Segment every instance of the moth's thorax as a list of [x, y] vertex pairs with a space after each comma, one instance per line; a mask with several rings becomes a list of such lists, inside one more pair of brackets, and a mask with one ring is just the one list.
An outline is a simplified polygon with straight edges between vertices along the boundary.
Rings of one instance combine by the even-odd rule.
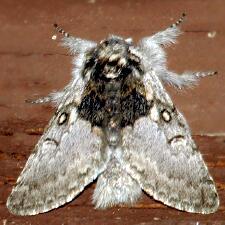
[[84, 65], [83, 76], [89, 79], [84, 91], [81, 103], [78, 108], [79, 114], [83, 119], [87, 120], [94, 126], [101, 127], [105, 132], [108, 142], [108, 144], [116, 146], [120, 142], [119, 133], [122, 128], [128, 125], [133, 125], [138, 118], [147, 114], [151, 104], [146, 100], [144, 86], [141, 77], [143, 76], [144, 72], [140, 58], [132, 45], [124, 40], [120, 38], [111, 37], [103, 41], [88, 53], [87, 54], [87, 58]]
[[121, 81], [111, 80], [111, 81], [105, 83], [105, 90], [103, 94], [106, 98], [105, 104], [105, 108], [106, 114], [104, 126], [106, 137], [109, 144], [109, 145], [113, 146], [117, 146], [119, 144], [120, 140], [120, 136], [121, 114], [121, 105], [122, 93], [121, 93], [123, 82]]

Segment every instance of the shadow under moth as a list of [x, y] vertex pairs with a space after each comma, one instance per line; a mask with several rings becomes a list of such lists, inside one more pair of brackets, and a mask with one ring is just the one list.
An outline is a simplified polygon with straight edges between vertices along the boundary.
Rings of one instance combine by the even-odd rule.
[[163, 86], [163, 82], [178, 88], [188, 87], [196, 84], [199, 78], [215, 74], [215, 72], [186, 72], [180, 75], [168, 70], [166, 64], [166, 56], [163, 48], [175, 43], [177, 36], [181, 34], [179, 26], [185, 15], [183, 15], [176, 23], [164, 30], [157, 33], [152, 36], [141, 39], [135, 46], [131, 38], [125, 39], [112, 35], [98, 44], [94, 42], [72, 37], [56, 24], [55, 29], [63, 35], [63, 45], [69, 48], [74, 57], [72, 79], [68, 85], [61, 91], [53, 93], [46, 97], [32, 101], [32, 103], [53, 103], [57, 109], [55, 114], [32, 152], [7, 201], [7, 207], [13, 214], [22, 215], [33, 215], [51, 210], [73, 200], [90, 183], [98, 179], [93, 195], [93, 202], [97, 208], [105, 208], [120, 204], [133, 204], [138, 200], [143, 191], [157, 200], [171, 207], [188, 212], [208, 214], [216, 211], [219, 205], [219, 198], [212, 178], [209, 174], [207, 167], [191, 136], [190, 130], [183, 115], [177, 110]]

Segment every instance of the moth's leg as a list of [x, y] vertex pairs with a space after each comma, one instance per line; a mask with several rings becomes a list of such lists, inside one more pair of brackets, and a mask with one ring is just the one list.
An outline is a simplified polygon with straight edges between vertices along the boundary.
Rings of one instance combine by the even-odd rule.
[[64, 94], [64, 91], [60, 91], [62, 92], [56, 92], [52, 93], [47, 96], [37, 99], [34, 100], [30, 99], [24, 100], [28, 103], [35, 104], [39, 104], [52, 103], [56, 105], [58, 105], [61, 101]]
[[180, 89], [184, 87], [189, 87], [193, 86], [197, 84], [199, 79], [204, 77], [214, 75], [218, 73], [216, 71], [202, 72], [184, 72], [184, 73], [179, 75], [173, 72], [165, 70], [166, 71], [161, 71], [158, 73], [157, 74], [160, 79], [166, 83]]
[[143, 38], [141, 41], [142, 42], [151, 42], [155, 43], [159, 45], [168, 46], [168, 45], [176, 43], [176, 38], [182, 33], [179, 26], [183, 21], [186, 16], [184, 12], [181, 17], [173, 24], [169, 27], [163, 31], [158, 32], [152, 36]]
[[[28, 99], [24, 100], [28, 103], [35, 104], [40, 104], [51, 103], [57, 101], [61, 96], [61, 92], [54, 92], [56, 93], [52, 93], [48, 95], [48, 96], [33, 100], [32, 99]], [[66, 38], [67, 38], [71, 35], [70, 34], [66, 32], [59, 26], [56, 23], [52, 25], [54, 26], [56, 31], [60, 33]]]
[[52, 100], [50, 96], [45, 96], [47, 97], [43, 97], [38, 99], [33, 100], [29, 99], [26, 99], [25, 102], [33, 104], [39, 104], [50, 103]]
[[62, 40], [62, 45], [70, 50], [71, 54], [74, 54], [84, 52], [88, 49], [92, 48], [92, 47], [96, 46], [96, 43], [91, 41], [73, 37], [67, 32], [59, 26], [57, 25], [59, 24], [54, 24], [54, 26], [57, 32], [61, 33], [64, 37]]

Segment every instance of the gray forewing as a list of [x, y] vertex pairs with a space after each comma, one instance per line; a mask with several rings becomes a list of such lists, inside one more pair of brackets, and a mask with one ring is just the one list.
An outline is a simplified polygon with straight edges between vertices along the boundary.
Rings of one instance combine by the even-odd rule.
[[17, 181], [16, 185], [8, 199], [7, 206], [12, 213], [20, 215], [32, 215], [48, 211], [70, 201], [83, 190], [86, 185], [93, 181], [106, 165], [107, 157], [104, 152], [105, 147], [100, 136], [93, 132], [89, 122], [79, 119], [75, 108], [71, 105], [63, 108], [50, 122], [48, 127], [34, 149]]
[[173, 105], [171, 100], [154, 73], [146, 75], [151, 83], [153, 105], [148, 116], [138, 119], [135, 123], [133, 127], [127, 127], [122, 130], [122, 144], [123, 152], [120, 156], [121, 163], [130, 175], [138, 181], [143, 190], [152, 196], [157, 200], [161, 201], [167, 205], [174, 207], [178, 209], [190, 212], [209, 213], [215, 212], [219, 205], [219, 201], [214, 182], [211, 176], [209, 175], [208, 170], [191, 136], [190, 130], [184, 118], [176, 109]]

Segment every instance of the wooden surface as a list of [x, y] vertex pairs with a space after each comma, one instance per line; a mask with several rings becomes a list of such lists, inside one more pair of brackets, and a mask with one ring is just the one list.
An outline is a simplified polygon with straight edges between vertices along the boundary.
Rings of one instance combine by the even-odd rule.
[[[0, 0], [0, 63], [1, 67], [0, 80], [0, 217], [0, 224], [82, 224], [96, 224], [100, 225], [123, 224], [141, 224], [189, 224], [193, 225], [212, 224], [225, 224], [225, 91], [225, 0], [207, 0], [171, 1], [167, 0], [137, 1], [107, 1], [99, 0], [79, 1], [73, 0], [50, 1]], [[71, 58], [66, 51], [58, 46], [58, 42], [51, 39], [53, 34], [52, 23], [57, 22], [73, 35], [83, 38], [99, 41], [111, 33], [127, 37], [133, 37], [135, 41], [167, 27], [179, 17], [184, 10], [188, 14], [188, 18], [182, 27], [185, 32], [179, 39], [179, 44], [168, 48], [168, 63], [170, 69], [180, 72], [187, 70], [201, 70], [205, 71], [214, 69], [219, 71], [219, 75], [202, 80], [199, 86], [194, 89], [179, 92], [168, 87], [169, 92], [178, 108], [183, 112], [191, 127], [196, 141], [200, 149], [212, 175], [216, 182], [221, 202], [218, 212], [210, 215], [191, 214], [172, 209], [143, 194], [143, 198], [133, 207], [118, 207], [103, 211], [94, 209], [91, 203], [91, 197], [95, 184], [90, 185], [80, 196], [70, 203], [56, 210], [40, 215], [28, 217], [19, 217], [10, 214], [5, 206], [6, 200], [33, 147], [39, 138], [44, 128], [54, 111], [48, 106], [37, 106], [26, 104], [23, 100], [45, 95], [54, 90], [62, 88], [70, 80]]]

